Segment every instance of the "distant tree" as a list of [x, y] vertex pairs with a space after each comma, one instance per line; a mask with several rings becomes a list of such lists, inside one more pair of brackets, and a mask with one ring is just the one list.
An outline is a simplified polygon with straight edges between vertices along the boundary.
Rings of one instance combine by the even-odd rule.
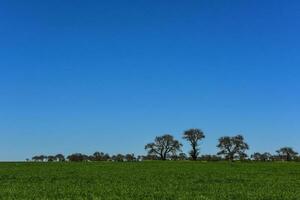
[[174, 137], [168, 134], [161, 136], [155, 138], [155, 141], [152, 143], [150, 143], [145, 146], [145, 150], [147, 150], [149, 155], [154, 155], [158, 156], [161, 160], [165, 160], [172, 155], [176, 154], [178, 152], [176, 151], [181, 151], [182, 144], [179, 143], [179, 141], [175, 140]]
[[244, 141], [244, 137], [241, 135], [236, 135], [238, 136], [230, 137], [226, 136], [219, 139], [219, 143], [217, 146], [220, 150], [218, 153], [218, 155], [223, 155], [227, 161], [228, 160], [233, 161], [233, 160], [238, 159], [242, 160], [246, 158], [247, 157], [246, 150], [250, 149], [249, 148], [249, 145]]
[[159, 156], [155, 155], [149, 155], [149, 154], [145, 156], [142, 156], [142, 160], [159, 160], [160, 159]]
[[32, 161], [39, 161], [39, 156], [33, 156], [32, 159]]
[[181, 152], [180, 154], [179, 152], [178, 159], [179, 160], [187, 160], [188, 157], [187, 156], [185, 153]]
[[170, 155], [169, 159], [170, 157], [170, 159], [175, 161], [182, 160], [187, 160], [188, 157], [187, 156], [185, 153], [181, 152], [182, 153], [177, 154], [179, 155], [175, 154]]
[[271, 154], [267, 152], [263, 153], [255, 152], [255, 153], [251, 155], [251, 158], [256, 161], [268, 161], [272, 160], [272, 156]]
[[197, 156], [198, 157], [200, 152], [199, 151], [199, 141], [200, 141], [206, 137], [202, 131], [202, 130], [194, 128], [195, 129], [190, 129], [185, 131], [183, 134], [183, 139], [186, 139], [190, 144], [192, 148], [190, 152], [189, 153], [192, 159], [193, 160], [197, 160]]
[[95, 152], [91, 158], [91, 160], [96, 161], [108, 161], [110, 158], [109, 154], [107, 154], [103, 152]]
[[104, 155], [104, 153], [102, 152], [95, 152], [92, 157], [94, 161], [102, 161], [102, 155]]
[[43, 163], [46, 159], [47, 161], [47, 156], [45, 155], [40, 155], [40, 159]]
[[300, 156], [296, 156], [294, 159], [294, 161], [299, 162], [300, 162]]
[[298, 152], [294, 151], [293, 148], [289, 147], [284, 147], [276, 151], [277, 152], [279, 157], [282, 157], [280, 158], [286, 161], [290, 161], [294, 159], [298, 154]]
[[127, 162], [131, 162], [136, 161], [136, 156], [135, 158], [134, 154], [127, 154], [125, 155], [125, 159]]
[[118, 155], [114, 155], [110, 158], [114, 161], [117, 162], [123, 162], [125, 160], [125, 156], [121, 154], [116, 154]]
[[271, 160], [272, 161], [282, 161], [282, 157], [278, 155], [272, 155]]
[[107, 153], [105, 153], [103, 157], [102, 156], [103, 161], [108, 161], [110, 159], [110, 155]]
[[211, 155], [207, 154], [209, 155], [203, 155], [199, 157], [199, 160], [204, 161], [220, 161], [223, 159], [219, 156], [215, 155]]
[[258, 152], [255, 152], [255, 153], [251, 155], [251, 158], [255, 161], [261, 161], [262, 159], [262, 154]]
[[48, 157], [47, 155], [47, 160], [48, 162], [52, 162], [56, 160], [55, 156], [49, 155]]
[[45, 161], [46, 158], [47, 160], [47, 156], [43, 155], [39, 155], [37, 156], [33, 156], [32, 159], [33, 161], [37, 161], [41, 162]]
[[59, 154], [55, 155], [55, 160], [59, 162], [64, 162], [65, 160], [65, 156], [62, 154]]
[[262, 154], [262, 159], [260, 160], [265, 161], [271, 161], [272, 157], [272, 154], [268, 152], [266, 152]]
[[137, 161], [143, 161], [143, 156], [141, 155], [139, 155], [136, 157]]
[[67, 157], [68, 160], [72, 162], [77, 162], [88, 161], [88, 157], [89, 158], [87, 155], [79, 153], [74, 153], [76, 154], [72, 154]]

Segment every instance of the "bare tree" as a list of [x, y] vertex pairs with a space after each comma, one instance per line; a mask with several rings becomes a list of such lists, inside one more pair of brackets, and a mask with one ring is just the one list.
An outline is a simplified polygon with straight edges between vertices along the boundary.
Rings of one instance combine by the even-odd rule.
[[157, 137], [156, 137], [154, 142], [152, 143], [150, 143], [145, 146], [145, 150], [147, 150], [149, 155], [154, 155], [158, 156], [161, 160], [166, 160], [167, 158], [168, 157], [173, 154], [173, 155], [177, 153], [177, 151], [181, 151], [182, 144], [177, 140], [174, 139], [174, 137], [168, 134], [165, 134], [165, 135]]
[[205, 138], [205, 136], [202, 130], [194, 128], [195, 129], [190, 129], [185, 131], [183, 134], [183, 139], [186, 139], [190, 144], [192, 148], [190, 152], [189, 153], [192, 159], [193, 160], [197, 160], [198, 157], [200, 152], [199, 149], [199, 141], [200, 141]]
[[226, 158], [225, 159], [232, 161], [236, 159], [244, 159], [247, 157], [246, 150], [250, 149], [249, 148], [249, 145], [244, 141], [244, 137], [241, 135], [236, 135], [238, 136], [230, 137], [226, 136], [219, 139], [219, 143], [217, 146], [220, 150], [218, 153], [218, 155], [222, 155]]

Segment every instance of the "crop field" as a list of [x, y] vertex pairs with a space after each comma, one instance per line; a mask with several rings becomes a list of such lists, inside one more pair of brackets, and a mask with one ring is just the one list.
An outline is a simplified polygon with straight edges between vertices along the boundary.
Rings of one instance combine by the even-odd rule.
[[0, 163], [0, 199], [35, 199], [39, 200], [46, 199], [101, 199], [105, 200], [116, 199], [121, 199], [123, 200], [132, 199], [183, 200], [191, 199], [194, 200], [240, 200], [244, 199], [267, 200], [300, 200], [300, 163], [217, 163], [185, 162], [175, 161], [171, 162], [149, 161], [150, 162], [116, 163], [111, 162], [77, 163]]

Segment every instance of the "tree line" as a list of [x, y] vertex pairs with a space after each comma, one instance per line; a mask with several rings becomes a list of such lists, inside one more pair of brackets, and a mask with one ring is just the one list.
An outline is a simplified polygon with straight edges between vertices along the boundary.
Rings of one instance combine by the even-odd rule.
[[194, 128], [184, 131], [182, 138], [188, 142], [190, 146], [190, 151], [186, 154], [182, 152], [182, 144], [170, 134], [155, 137], [154, 141], [145, 145], [145, 150], [147, 151], [147, 155], [142, 155], [136, 156], [133, 154], [118, 154], [110, 156], [109, 154], [102, 152], [96, 152], [92, 155], [87, 155], [79, 153], [72, 154], [66, 157], [61, 154], [45, 156], [46, 155], [41, 155], [32, 157], [32, 161], [41, 161], [56, 162], [71, 161], [75, 162], [90, 161], [103, 161], [130, 162], [148, 160], [190, 160], [197, 161], [195, 160], [208, 161], [223, 161], [221, 160], [233, 161], [300, 161], [300, 157], [294, 149], [290, 147], [285, 147], [278, 149], [274, 155], [268, 152], [261, 153], [257, 152], [249, 156], [246, 151], [250, 148], [242, 135], [230, 136], [225, 136], [218, 139], [218, 143], [216, 147], [220, 150], [216, 155], [200, 155], [200, 142], [205, 139], [205, 135], [201, 129]]

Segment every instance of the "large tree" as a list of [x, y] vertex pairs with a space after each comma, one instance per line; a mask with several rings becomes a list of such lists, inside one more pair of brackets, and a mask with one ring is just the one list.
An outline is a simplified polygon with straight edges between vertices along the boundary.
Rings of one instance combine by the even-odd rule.
[[292, 149], [294, 148], [288, 147], [284, 147], [276, 151], [278, 153], [279, 157], [286, 161], [290, 161], [294, 159], [295, 159], [295, 158], [298, 154], [297, 152]]
[[244, 159], [247, 157], [246, 150], [250, 149], [249, 148], [249, 145], [244, 141], [244, 137], [241, 135], [236, 135], [238, 136], [228, 137], [229, 136], [222, 137], [219, 139], [219, 143], [217, 146], [220, 150], [218, 153], [218, 155], [222, 155], [226, 158], [225, 159], [232, 161], [236, 159]]
[[189, 153], [192, 159], [193, 160], [197, 160], [198, 157], [200, 152], [199, 147], [199, 141], [200, 141], [205, 138], [205, 136], [203, 132], [199, 129], [194, 128], [192, 129], [186, 130], [183, 134], [183, 139], [186, 139], [190, 144], [192, 148], [190, 152]]
[[149, 155], [153, 155], [157, 156], [162, 160], [166, 160], [170, 155], [174, 155], [175, 154], [179, 151], [181, 151], [182, 144], [171, 135], [167, 134], [164, 134], [166, 135], [156, 137], [154, 142], [152, 143], [150, 143], [145, 146], [145, 150], [147, 150]]

